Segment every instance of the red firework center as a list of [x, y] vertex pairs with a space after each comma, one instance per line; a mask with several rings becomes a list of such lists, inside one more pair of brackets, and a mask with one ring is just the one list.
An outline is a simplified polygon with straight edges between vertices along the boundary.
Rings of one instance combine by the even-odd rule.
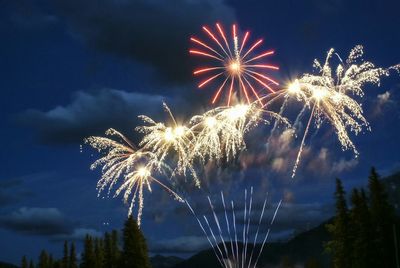
[[213, 104], [220, 98], [223, 92], [228, 92], [227, 105], [230, 106], [234, 91], [238, 91], [239, 95], [244, 95], [248, 103], [253, 102], [251, 97], [255, 97], [262, 106], [262, 100], [260, 96], [265, 89], [267, 93], [275, 93], [273, 86], [277, 86], [280, 84], [265, 74], [265, 70], [279, 70], [278, 66], [267, 64], [263, 62], [264, 58], [274, 54], [274, 50], [265, 51], [259, 54], [254, 54], [254, 50], [262, 44], [263, 40], [259, 39], [250, 46], [246, 46], [249, 36], [248, 30], [240, 41], [235, 23], [232, 26], [232, 38], [229, 42], [223, 29], [219, 23], [216, 23], [216, 28], [218, 32], [218, 36], [205, 26], [202, 27], [208, 38], [212, 40], [214, 45], [210, 45], [193, 36], [190, 40], [194, 43], [196, 47], [189, 50], [190, 54], [204, 57], [210, 60], [210, 64], [193, 71], [194, 76], [203, 76], [204, 80], [199, 83], [198, 87], [202, 88], [211, 82], [220, 81], [220, 85], [212, 99]]

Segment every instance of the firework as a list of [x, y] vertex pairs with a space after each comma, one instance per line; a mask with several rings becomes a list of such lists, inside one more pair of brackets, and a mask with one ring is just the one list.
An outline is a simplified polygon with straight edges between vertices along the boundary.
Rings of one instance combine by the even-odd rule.
[[169, 108], [164, 102], [163, 105], [169, 116], [171, 122], [168, 123], [156, 122], [148, 116], [143, 115], [139, 116], [147, 125], [136, 127], [139, 132], [144, 133], [144, 136], [140, 143], [144, 150], [150, 151], [154, 153], [159, 161], [164, 161], [169, 156], [177, 158], [177, 164], [173, 174], [180, 174], [186, 176], [188, 171], [191, 173], [197, 186], [201, 185], [193, 166], [190, 150], [193, 146], [194, 134], [191, 129], [184, 125], [178, 124], [178, 123]]
[[218, 111], [215, 109], [205, 113], [201, 115], [196, 115], [191, 118], [190, 122], [192, 126], [191, 128], [196, 137], [193, 147], [191, 158], [198, 157], [203, 163], [207, 160], [213, 159], [219, 161], [223, 155], [221, 131], [222, 133], [224, 130], [224, 125], [218, 116]]
[[268, 92], [274, 92], [273, 87], [280, 84], [265, 74], [265, 70], [276, 70], [280, 69], [276, 66], [262, 62], [265, 58], [274, 54], [274, 50], [265, 51], [254, 55], [253, 53], [264, 41], [260, 39], [248, 47], [247, 43], [250, 34], [247, 31], [240, 39], [236, 25], [232, 25], [232, 39], [227, 35], [220, 24], [216, 22], [216, 27], [218, 34], [214, 33], [207, 27], [203, 25], [203, 29], [207, 36], [213, 42], [212, 46], [192, 36], [191, 40], [196, 47], [190, 50], [190, 54], [204, 57], [214, 62], [207, 66], [196, 69], [193, 73], [194, 75], [203, 76], [204, 80], [199, 83], [198, 87], [202, 88], [211, 82], [219, 80], [222, 81], [212, 99], [213, 104], [219, 99], [224, 91], [228, 91], [227, 102], [227, 106], [230, 106], [234, 91], [239, 91], [240, 96], [244, 97], [249, 105], [252, 101], [252, 95], [262, 104], [258, 88], [260, 86]]
[[100, 180], [98, 181], [97, 188], [100, 195], [103, 190], [108, 189], [108, 195], [121, 178], [122, 182], [115, 192], [114, 197], [118, 196], [123, 192], [123, 199], [125, 203], [130, 203], [128, 215], [132, 214], [137, 199], [138, 201], [138, 208], [137, 217], [138, 225], [140, 226], [142, 213], [144, 204], [144, 188], [152, 192], [151, 182], [155, 182], [161, 186], [178, 200], [183, 201], [175, 192], [153, 176], [154, 173], [165, 175], [170, 169], [167, 165], [158, 159], [154, 153], [137, 149], [132, 142], [119, 132], [113, 129], [106, 130], [106, 135], [110, 136], [115, 136], [122, 139], [122, 143], [106, 137], [97, 137], [93, 136], [86, 139], [84, 141], [100, 152], [106, 153], [91, 165], [92, 170], [102, 165], [102, 175]]
[[238, 104], [234, 106], [229, 106], [219, 107], [208, 111], [203, 114], [193, 116], [187, 125], [178, 123], [173, 115], [171, 111], [165, 103], [163, 105], [169, 116], [169, 122], [157, 122], [147, 116], [143, 115], [139, 117], [147, 124], [135, 128], [145, 135], [139, 144], [144, 150], [155, 154], [157, 159], [162, 162], [167, 162], [176, 159], [176, 166], [171, 176], [180, 175], [186, 176], [189, 171], [194, 179], [196, 186], [200, 187], [200, 183], [195, 166], [196, 160], [199, 160], [203, 164], [208, 161], [215, 161], [219, 162], [222, 158], [228, 161], [235, 158], [238, 153], [246, 148], [245, 139], [245, 134], [260, 123], [269, 123], [269, 119], [276, 119], [288, 124], [287, 119], [282, 117], [275, 113], [260, 107], [254, 102], [250, 104]]
[[229, 107], [219, 113], [219, 115], [224, 123], [224, 130], [221, 135], [223, 138], [223, 146], [227, 159], [235, 157], [239, 151], [244, 150], [246, 146], [243, 135], [261, 123], [269, 123], [268, 119], [272, 118], [283, 122], [288, 123], [286, 119], [271, 111], [259, 107], [255, 101], [251, 104], [247, 105], [241, 104]]
[[203, 162], [206, 160], [220, 160], [224, 158], [228, 161], [234, 158], [238, 153], [246, 148], [245, 138], [245, 134], [261, 123], [269, 124], [271, 118], [289, 125], [289, 123], [287, 119], [269, 110], [259, 107], [256, 102], [249, 104], [239, 104], [232, 106], [219, 107], [211, 110], [201, 115], [194, 116], [190, 121], [192, 131], [196, 137], [193, 147], [193, 155], [199, 157]]
[[[356, 136], [364, 129], [370, 130], [369, 124], [363, 114], [363, 110], [361, 104], [353, 97], [363, 97], [364, 93], [363, 88], [365, 84], [371, 83], [379, 86], [381, 76], [388, 76], [391, 69], [399, 70], [399, 66], [393, 66], [386, 69], [376, 67], [373, 63], [360, 59], [363, 55], [363, 47], [359, 45], [352, 49], [346, 61], [344, 63], [339, 55], [334, 52], [334, 49], [330, 49], [323, 64], [321, 64], [318, 60], [314, 60], [314, 67], [316, 70], [316, 74], [305, 74], [300, 78], [294, 81], [284, 92], [285, 96], [294, 96], [305, 103], [305, 107], [312, 109], [307, 123], [293, 170], [292, 177], [294, 177], [299, 164], [306, 137], [313, 120], [318, 129], [324, 120], [328, 121], [333, 127], [343, 150], [352, 150], [357, 158], [358, 152], [348, 133], [353, 132]], [[334, 71], [331, 66], [331, 60], [334, 55], [338, 57], [339, 63]], [[299, 117], [303, 115], [302, 111]]]
[[[210, 161], [214, 159], [219, 160], [224, 157], [228, 161], [234, 157], [237, 153], [246, 147], [244, 139], [245, 132], [251, 127], [253, 122], [249, 120], [249, 113], [252, 107], [249, 105], [238, 105], [230, 107], [220, 107], [207, 112], [203, 115], [193, 117], [191, 121], [202, 120], [201, 124], [203, 127], [197, 136], [193, 152], [202, 160], [204, 160], [208, 157]], [[257, 121], [260, 120], [260, 114], [257, 110], [253, 120]]]
[[[237, 221], [237, 217], [234, 202], [230, 201], [230, 207], [226, 206], [224, 194], [221, 191], [221, 200], [223, 207], [223, 215], [221, 219], [218, 217], [210, 197], [208, 199], [212, 214], [212, 220], [208, 219], [207, 216], [199, 217], [187, 201], [186, 204], [191, 212], [195, 217], [200, 227], [207, 239], [213, 249], [215, 255], [221, 266], [225, 268], [245, 268], [256, 267], [269, 236], [271, 228], [275, 220], [278, 211], [281, 205], [280, 201], [274, 211], [273, 217], [269, 223], [269, 227], [261, 241], [259, 237], [261, 224], [265, 218], [265, 212], [267, 201], [266, 197], [263, 204], [262, 210], [256, 223], [251, 223], [251, 218], [255, 216], [252, 210], [253, 204], [253, 188], [250, 189], [250, 195], [245, 188], [243, 221], [240, 226]], [[256, 226], [254, 241], [250, 237], [250, 226]], [[262, 242], [259, 249], [255, 248], [258, 242]], [[250, 247], [249, 242], [254, 244]], [[231, 214], [227, 212], [231, 209]]]

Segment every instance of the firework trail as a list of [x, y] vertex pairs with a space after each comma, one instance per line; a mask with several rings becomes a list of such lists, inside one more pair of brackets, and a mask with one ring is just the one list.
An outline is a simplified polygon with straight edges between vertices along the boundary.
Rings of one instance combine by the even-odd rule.
[[225, 32], [220, 24], [216, 22], [216, 28], [218, 34], [214, 33], [208, 27], [203, 26], [203, 30], [206, 34], [208, 39], [212, 41], [213, 45], [209, 44], [194, 37], [190, 39], [196, 47], [189, 50], [190, 54], [204, 57], [213, 61], [210, 65], [197, 69], [192, 73], [195, 75], [201, 75], [205, 77], [197, 87], [202, 88], [212, 81], [220, 79], [221, 83], [212, 99], [213, 105], [219, 99], [224, 91], [228, 89], [227, 106], [230, 106], [233, 94], [237, 90], [242, 97], [244, 96], [248, 104], [252, 103], [251, 95], [262, 104], [260, 95], [257, 91], [255, 84], [256, 84], [268, 90], [267, 92], [276, 92], [272, 87], [280, 84], [265, 74], [265, 70], [278, 70], [278, 67], [270, 64], [266, 64], [263, 59], [274, 54], [274, 50], [265, 51], [259, 54], [253, 55], [254, 50], [262, 44], [263, 40], [261, 38], [251, 45], [247, 46], [250, 33], [247, 31], [242, 38], [239, 37], [236, 25], [232, 25], [232, 37], [230, 38]]
[[[256, 249], [256, 245], [259, 240], [259, 234], [261, 225], [264, 218], [267, 199], [266, 197], [264, 201], [262, 210], [260, 214], [251, 252], [248, 252], [249, 240], [250, 240], [249, 233], [251, 222], [251, 218], [253, 215], [252, 206], [253, 208], [253, 189], [252, 187], [249, 194], [245, 188], [243, 223], [243, 229], [239, 231], [237, 227], [237, 220], [235, 210], [234, 202], [231, 201], [232, 214], [231, 219], [228, 214], [223, 193], [221, 191], [221, 200], [224, 210], [223, 215], [226, 225], [225, 233], [221, 226], [221, 222], [216, 213], [214, 205], [209, 197], [207, 197], [210, 206], [215, 227], [213, 227], [207, 217], [204, 215], [202, 220], [201, 220], [187, 201], [185, 201], [191, 212], [195, 217], [199, 225], [211, 246], [221, 266], [225, 268], [255, 268], [267, 241], [270, 233], [270, 229], [274, 222], [279, 208], [282, 202], [281, 200], [275, 209], [267, 231], [263, 239], [259, 250]], [[241, 232], [242, 240], [239, 241], [240, 234], [238, 232]], [[240, 242], [242, 245], [238, 246]]]
[[224, 266], [223, 262], [218, 255], [213, 243], [212, 242], [209, 236], [208, 236], [206, 231], [201, 221], [193, 209], [190, 205], [186, 199], [185, 202], [191, 212], [195, 217], [199, 225], [206, 237], [214, 252], [214, 253], [218, 260], [222, 267], [223, 266]]
[[311, 114], [308, 121], [305, 129], [304, 134], [302, 138], [300, 146], [295, 162], [292, 172], [292, 178], [294, 178], [296, 173], [296, 171], [300, 162], [301, 156], [304, 148], [305, 140], [309, 130], [311, 123], [315, 111], [316, 105], [314, 104], [312, 109]]
[[102, 175], [97, 185], [99, 195], [106, 189], [108, 189], [108, 195], [122, 177], [123, 182], [115, 191], [114, 197], [118, 196], [124, 191], [123, 200], [127, 204], [130, 198], [130, 203], [128, 215], [132, 214], [136, 200], [138, 199], [138, 207], [137, 218], [138, 224], [140, 227], [142, 214], [144, 203], [144, 197], [143, 192], [146, 187], [148, 191], [152, 192], [151, 181], [158, 184], [179, 201], [183, 202], [182, 198], [167, 186], [153, 176], [153, 174], [165, 175], [170, 168], [164, 163], [158, 159], [154, 153], [137, 149], [132, 142], [119, 132], [113, 129], [106, 130], [106, 136], [114, 136], [120, 138], [124, 142], [119, 142], [109, 138], [92, 136], [86, 139], [85, 142], [105, 155], [95, 161], [91, 166], [92, 170], [102, 165]]
[[254, 266], [254, 268], [256, 268], [256, 266], [262, 253], [268, 238], [270, 233], [271, 227], [274, 223], [275, 220], [278, 212], [282, 203], [282, 201], [281, 199], [277, 206], [274, 212], [273, 216], [269, 225], [270, 227], [269, 227], [265, 236], [263, 242], [256, 260]]

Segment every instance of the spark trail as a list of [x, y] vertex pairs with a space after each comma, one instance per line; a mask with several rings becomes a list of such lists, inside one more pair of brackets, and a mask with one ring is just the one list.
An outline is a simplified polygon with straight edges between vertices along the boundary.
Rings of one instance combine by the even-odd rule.
[[[198, 216], [188, 202], [185, 201], [191, 212], [195, 217], [207, 240], [213, 249], [215, 255], [222, 267], [227, 268], [255, 268], [263, 251], [269, 236], [271, 227], [273, 224], [282, 201], [281, 200], [275, 209], [267, 231], [262, 240], [259, 241], [260, 228], [264, 219], [265, 212], [267, 201], [266, 197], [264, 201], [262, 210], [259, 216], [254, 239], [251, 251], [248, 251], [249, 247], [251, 218], [254, 214], [252, 209], [253, 205], [253, 188], [250, 188], [250, 195], [245, 188], [243, 223], [242, 230], [238, 230], [237, 225], [237, 220], [234, 203], [235, 202], [231, 201], [232, 216], [228, 218], [228, 213], [223, 193], [221, 191], [221, 201], [224, 209], [222, 218], [225, 219], [226, 227], [224, 230], [222, 227], [221, 222], [216, 213], [214, 205], [209, 196], [207, 197], [210, 207], [214, 224], [204, 215], [202, 219]], [[261, 247], [257, 250], [256, 244], [262, 241]], [[242, 236], [241, 241], [238, 239]]]

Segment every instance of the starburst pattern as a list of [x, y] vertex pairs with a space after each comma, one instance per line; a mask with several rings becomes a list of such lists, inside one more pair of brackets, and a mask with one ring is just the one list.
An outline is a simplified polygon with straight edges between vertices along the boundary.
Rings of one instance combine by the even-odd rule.
[[193, 74], [197, 76], [205, 76], [204, 80], [199, 83], [198, 87], [201, 88], [214, 81], [220, 80], [221, 82], [217, 90], [212, 99], [212, 104], [216, 103], [223, 93], [221, 92], [227, 92], [227, 106], [231, 106], [234, 91], [237, 91], [239, 97], [249, 104], [252, 102], [252, 95], [262, 104], [259, 91], [259, 88], [268, 90], [261, 93], [276, 91], [272, 88], [279, 85], [279, 83], [265, 74], [265, 70], [278, 70], [279, 67], [263, 62], [265, 58], [274, 54], [274, 50], [270, 50], [254, 55], [253, 52], [263, 43], [262, 39], [258, 40], [250, 46], [246, 45], [250, 35], [248, 31], [240, 39], [236, 25], [232, 25], [232, 38], [229, 38], [219, 23], [215, 23], [218, 34], [212, 32], [207, 26], [203, 26], [203, 30], [207, 36], [213, 42], [213, 46], [195, 37], [190, 38], [196, 48], [190, 49], [190, 54], [206, 58], [213, 62], [206, 66], [195, 70]]

